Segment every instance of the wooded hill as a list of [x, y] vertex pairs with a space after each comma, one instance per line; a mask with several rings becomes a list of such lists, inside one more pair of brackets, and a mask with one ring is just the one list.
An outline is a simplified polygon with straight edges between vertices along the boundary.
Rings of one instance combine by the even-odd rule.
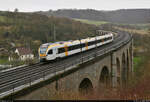
[[150, 23], [150, 9], [124, 9], [112, 11], [101, 11], [90, 9], [60, 9], [56, 11], [53, 11], [51, 10], [44, 12], [41, 11], [37, 13], [43, 14], [49, 16], [53, 15], [54, 16], [61, 17], [76, 18], [81, 19], [85, 19], [101, 21], [106, 21], [114, 23], [127, 23], [131, 24], [144, 23]]
[[38, 47], [43, 43], [53, 42], [53, 38], [54, 30], [55, 29], [57, 41], [70, 40], [76, 39], [83, 38], [94, 35], [94, 34], [96, 27], [92, 25], [84, 24], [78, 21], [71, 20], [67, 18], [61, 18], [50, 16], [52, 17], [47, 17], [47, 16], [34, 13], [29, 13], [9, 12], [2, 12], [1, 10], [0, 15], [0, 48], [5, 48], [9, 50], [11, 49], [11, 43], [14, 43], [16, 47], [25, 46], [32, 47], [30, 48], [34, 50], [34, 53], [37, 53]]

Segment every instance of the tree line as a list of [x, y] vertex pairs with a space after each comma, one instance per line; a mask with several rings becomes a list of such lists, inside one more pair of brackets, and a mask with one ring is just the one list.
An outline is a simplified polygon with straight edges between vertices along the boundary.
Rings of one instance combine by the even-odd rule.
[[84, 19], [100, 21], [105, 21], [115, 23], [126, 23], [131, 24], [146, 23], [150, 23], [150, 9], [125, 9], [110, 11], [103, 11], [91, 9], [60, 9], [55, 11], [51, 10], [44, 12], [41, 11], [39, 12], [38, 13], [49, 16], [54, 15], [52, 16], [62, 17], [73, 18]]

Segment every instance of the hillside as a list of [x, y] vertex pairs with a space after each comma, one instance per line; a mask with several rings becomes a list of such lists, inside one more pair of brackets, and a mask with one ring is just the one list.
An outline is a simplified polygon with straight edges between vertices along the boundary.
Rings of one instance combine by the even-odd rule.
[[75, 19], [73, 20], [79, 21], [83, 23], [94, 25], [99, 26], [105, 24], [109, 23], [108, 22], [102, 21], [97, 21], [84, 19]]
[[9, 54], [12, 48], [13, 49], [15, 45], [15, 47], [26, 46], [32, 48], [34, 54], [37, 54], [38, 46], [39, 48], [40, 44], [49, 42], [53, 42], [53, 38], [54, 28], [56, 32], [56, 40], [59, 41], [76, 39], [83, 38], [90, 36], [91, 36], [94, 34], [96, 27], [93, 25], [84, 24], [78, 21], [71, 20], [67, 18], [49, 17], [42, 15], [33, 13], [29, 13], [9, 12], [2, 12], [1, 10], [0, 15], [0, 48], [4, 48], [4, 49], [9, 51], [8, 55]]
[[115, 23], [127, 23], [132, 24], [145, 23], [149, 23], [150, 21], [150, 9], [124, 9], [113, 11], [101, 11], [89, 9], [82, 10], [74, 9], [59, 9], [61, 10], [54, 11], [50, 10], [45, 12], [39, 11], [41, 12], [36, 12], [44, 15], [51, 16], [64, 17], [70, 18], [85, 19], [101, 21], [105, 21]]

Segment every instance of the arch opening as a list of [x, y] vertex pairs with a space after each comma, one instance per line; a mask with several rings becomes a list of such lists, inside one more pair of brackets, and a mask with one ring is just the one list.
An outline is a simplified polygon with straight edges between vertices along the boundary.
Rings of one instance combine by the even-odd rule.
[[120, 62], [119, 58], [116, 59], [117, 69], [117, 82], [118, 86], [120, 86], [120, 82], [121, 84], [120, 79], [121, 74], [120, 69]]
[[100, 87], [103, 87], [101, 86], [106, 87], [110, 86], [110, 79], [108, 67], [104, 66], [101, 72], [101, 74], [99, 80]]
[[83, 95], [91, 94], [93, 91], [93, 86], [91, 81], [87, 78], [83, 79], [79, 86], [79, 92]]
[[129, 62], [129, 52], [127, 48], [127, 81], [129, 78], [130, 69]]
[[122, 81], [124, 85], [126, 84], [127, 80], [127, 73], [126, 62], [125, 53], [123, 53], [122, 58], [122, 71], [121, 76], [122, 74]]

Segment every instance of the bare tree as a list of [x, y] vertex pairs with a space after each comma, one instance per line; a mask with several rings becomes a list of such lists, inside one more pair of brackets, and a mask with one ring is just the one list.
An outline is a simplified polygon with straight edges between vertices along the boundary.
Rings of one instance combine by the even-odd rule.
[[19, 12], [18, 8], [16, 8], [15, 7], [14, 12]]

